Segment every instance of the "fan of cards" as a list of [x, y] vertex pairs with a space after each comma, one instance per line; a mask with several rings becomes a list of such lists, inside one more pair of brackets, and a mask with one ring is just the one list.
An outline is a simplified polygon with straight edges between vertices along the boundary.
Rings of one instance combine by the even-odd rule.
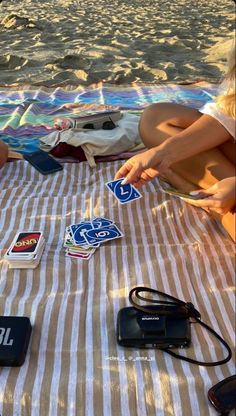
[[40, 261], [45, 245], [45, 240], [41, 231], [33, 231], [31, 232], [21, 232], [16, 235], [14, 239], [6, 253], [4, 257], [9, 263], [9, 268], [25, 269], [26, 268], [36, 268]]
[[123, 235], [122, 233], [112, 220], [102, 217], [98, 217], [91, 220], [83, 220], [77, 224], [73, 224], [67, 227], [65, 235], [64, 246], [66, 249], [66, 255], [70, 257], [83, 259], [88, 260], [93, 254], [100, 245], [102, 243], [122, 237]]
[[178, 197], [181, 199], [190, 199], [195, 200], [199, 199], [199, 195], [191, 195], [191, 194], [180, 191], [178, 189], [171, 187], [167, 184], [164, 182], [159, 185], [161, 185], [161, 189], [166, 193], [170, 195], [173, 195]]

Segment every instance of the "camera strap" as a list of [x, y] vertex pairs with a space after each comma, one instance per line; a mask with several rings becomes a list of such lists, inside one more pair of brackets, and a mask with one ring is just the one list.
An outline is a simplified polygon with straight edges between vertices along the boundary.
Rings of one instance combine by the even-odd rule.
[[[196, 322], [197, 322], [206, 329], [223, 344], [226, 349], [228, 353], [227, 357], [221, 360], [213, 362], [204, 362], [189, 358], [180, 354], [177, 354], [168, 348], [160, 348], [161, 350], [166, 352], [176, 358], [178, 358], [191, 363], [200, 365], [205, 366], [214, 366], [221, 365], [227, 363], [231, 359], [232, 355], [231, 349], [227, 343], [215, 330], [205, 323], [201, 321], [201, 316], [192, 303], [183, 301], [170, 295], [160, 291], [151, 288], [143, 287], [135, 287], [130, 291], [129, 296], [129, 302], [133, 305], [135, 309], [139, 310], [148, 314], [156, 314], [157, 312], [154, 307], [152, 310], [138, 303], [137, 303], [136, 299], [148, 303], [162, 305], [162, 308], [157, 310], [159, 315], [172, 316], [176, 318], [194, 318]], [[172, 301], [163, 301], [151, 298], [148, 298], [140, 295], [140, 291], [154, 295], [164, 296]]]

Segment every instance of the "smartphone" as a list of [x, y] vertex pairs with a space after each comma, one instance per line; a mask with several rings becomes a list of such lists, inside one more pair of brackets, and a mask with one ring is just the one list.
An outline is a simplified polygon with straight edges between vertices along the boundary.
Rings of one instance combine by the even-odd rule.
[[39, 150], [34, 152], [25, 154], [24, 159], [26, 160], [33, 166], [41, 173], [44, 175], [50, 174], [58, 171], [63, 169], [63, 166], [59, 163], [51, 156], [47, 153], [41, 150]]
[[236, 375], [233, 375], [221, 381], [209, 389], [208, 393], [208, 397], [210, 401], [217, 411], [226, 414], [232, 410], [236, 408]]

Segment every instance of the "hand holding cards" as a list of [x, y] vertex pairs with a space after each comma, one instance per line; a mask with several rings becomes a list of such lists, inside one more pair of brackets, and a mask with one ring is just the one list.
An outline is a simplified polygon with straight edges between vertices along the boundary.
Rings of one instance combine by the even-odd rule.
[[199, 192], [197, 195], [193, 195], [188, 193], [182, 192], [175, 188], [171, 187], [166, 187], [165, 185], [161, 185], [161, 189], [166, 193], [170, 195], [173, 195], [178, 197], [182, 199], [190, 199], [195, 200], [199, 199]]
[[4, 257], [9, 263], [9, 268], [25, 269], [26, 268], [36, 268], [39, 264], [44, 248], [45, 244], [45, 240], [41, 231], [34, 231], [32, 232], [21, 232], [16, 235], [12, 243]]

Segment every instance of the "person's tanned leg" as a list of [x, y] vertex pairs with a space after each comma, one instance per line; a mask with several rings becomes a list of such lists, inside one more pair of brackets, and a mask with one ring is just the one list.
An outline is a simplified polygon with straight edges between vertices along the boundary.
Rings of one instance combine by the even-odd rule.
[[[152, 105], [145, 110], [142, 115], [140, 121], [139, 129], [142, 140], [146, 147], [149, 148], [156, 146], [166, 140], [168, 137], [173, 136], [189, 126], [196, 121], [202, 115], [197, 110], [175, 104], [165, 103], [161, 103]], [[235, 175], [235, 167], [231, 160], [229, 160], [220, 148], [216, 148], [203, 152], [195, 156], [172, 165], [171, 169], [181, 176], [187, 181], [205, 189], [211, 186], [219, 180]], [[222, 148], [227, 146], [226, 142], [222, 147]]]

